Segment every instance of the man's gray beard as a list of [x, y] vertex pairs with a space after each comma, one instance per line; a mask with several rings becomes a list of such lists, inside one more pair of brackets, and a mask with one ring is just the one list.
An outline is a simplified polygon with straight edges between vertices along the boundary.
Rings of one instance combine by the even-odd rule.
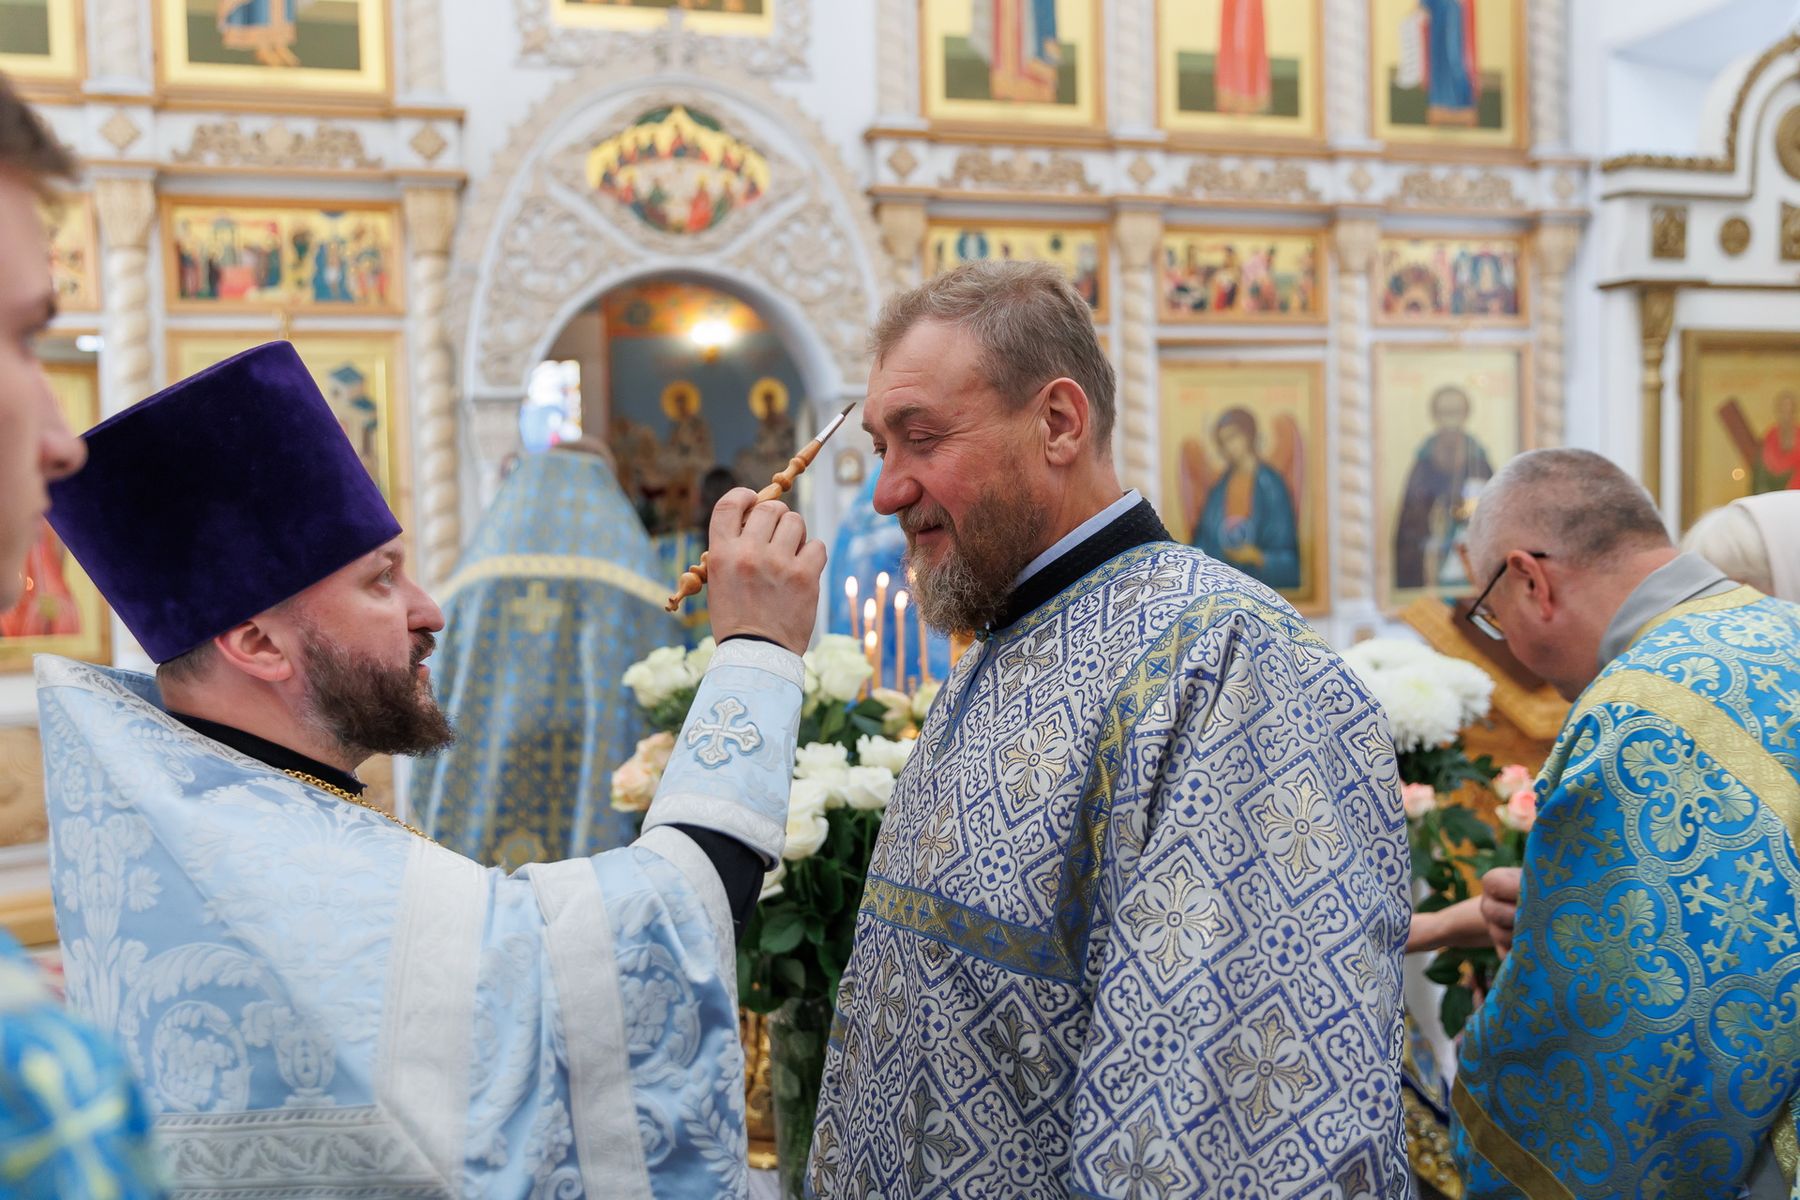
[[911, 533], [922, 518], [940, 522], [949, 539], [936, 566], [928, 566], [910, 541], [904, 564], [918, 611], [927, 625], [943, 633], [974, 632], [988, 628], [1002, 615], [1015, 578], [1032, 560], [1045, 523], [1043, 513], [1032, 501], [1017, 502], [1004, 499], [997, 488], [986, 492], [957, 525], [940, 509], [902, 513], [902, 525]]

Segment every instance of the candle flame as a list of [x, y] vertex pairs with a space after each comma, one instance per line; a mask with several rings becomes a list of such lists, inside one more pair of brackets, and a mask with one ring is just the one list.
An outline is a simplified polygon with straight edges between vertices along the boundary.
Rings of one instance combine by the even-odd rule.
[[876, 578], [876, 585], [878, 589], [884, 589], [888, 587], [890, 582], [890, 577], [888, 573], [884, 571], [879, 573]]
[[850, 577], [845, 580], [844, 590], [846, 595], [853, 603], [858, 593], [858, 583], [856, 577]]
[[909, 593], [905, 590], [900, 590], [896, 592], [894, 599], [894, 607], [899, 612], [903, 612], [906, 608], [909, 602]]
[[876, 602], [873, 598], [865, 600], [863, 607], [864, 622], [871, 627], [868, 636], [872, 639], [874, 635], [872, 625], [876, 615]]
[[876, 635], [872, 630], [864, 634], [864, 645], [866, 650], [872, 651], [876, 644]]

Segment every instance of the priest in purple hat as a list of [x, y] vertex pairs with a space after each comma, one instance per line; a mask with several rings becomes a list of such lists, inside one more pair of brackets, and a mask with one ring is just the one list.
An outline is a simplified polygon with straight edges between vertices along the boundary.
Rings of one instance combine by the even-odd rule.
[[781, 851], [807, 644], [825, 555], [796, 513], [738, 490], [713, 514], [711, 615], [719, 645], [639, 839], [628, 848], [504, 874], [447, 851], [363, 800], [355, 768], [373, 753], [414, 754], [444, 746], [453, 734], [431, 697], [426, 665], [442, 614], [406, 573], [401, 530], [292, 346], [274, 342], [225, 361], [111, 418], [86, 434], [87, 469], [52, 487], [51, 523], [158, 667], [155, 679], [48, 657], [37, 662], [57, 912], [71, 1002], [119, 1041], [148, 1094], [178, 1192], [248, 1195], [715, 1197], [742, 1195], [747, 1187], [732, 925]]

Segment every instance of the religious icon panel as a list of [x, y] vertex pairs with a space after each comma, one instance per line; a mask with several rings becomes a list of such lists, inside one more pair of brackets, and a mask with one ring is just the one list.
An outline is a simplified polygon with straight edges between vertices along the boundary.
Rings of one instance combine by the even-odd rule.
[[399, 313], [402, 305], [398, 210], [390, 205], [323, 205], [171, 198], [163, 202], [166, 296], [170, 310], [219, 312], [284, 310], [353, 313]]
[[585, 174], [588, 185], [659, 232], [681, 235], [702, 234], [764, 200], [770, 190], [770, 167], [764, 155], [754, 146], [735, 137], [707, 112], [677, 104], [658, 107], [642, 114], [630, 126], [604, 139], [585, 154]]
[[765, 36], [773, 30], [779, 0], [548, 0], [553, 21], [564, 26], [629, 31], [651, 30], [666, 24], [671, 10], [680, 10], [684, 28], [700, 33], [745, 36]]
[[0, 7], [0, 71], [28, 90], [35, 85], [47, 90], [73, 89], [82, 82], [83, 62], [81, 12], [78, 0], [6, 0]]
[[1002, 225], [944, 222], [929, 226], [925, 246], [927, 275], [936, 275], [967, 262], [1014, 259], [1051, 262], [1063, 268], [1078, 291], [1094, 311], [1095, 322], [1107, 320], [1107, 278], [1106, 235], [1102, 227], [1013, 222]]
[[51, 274], [59, 313], [98, 312], [101, 308], [97, 261], [97, 238], [93, 197], [86, 193], [62, 193], [41, 207], [41, 213], [50, 238]]
[[169, 91], [220, 96], [253, 94], [260, 99], [298, 102], [376, 103], [391, 95], [387, 15], [389, 5], [373, 0], [159, 0], [157, 63], [160, 81]]
[[[398, 334], [330, 333], [293, 334], [290, 339], [320, 388], [348, 438], [396, 514], [405, 524], [404, 418], [399, 410], [398, 381], [403, 378]], [[273, 333], [252, 331], [171, 333], [167, 358], [170, 379], [182, 379], [237, 353], [274, 339]]]
[[1387, 142], [1417, 142], [1510, 149], [1525, 146], [1524, 0], [1369, 0], [1373, 133]]
[[1098, 128], [1104, 122], [1101, 92], [1099, 0], [920, 0], [923, 109], [927, 118], [935, 122]]
[[1800, 336], [1793, 333], [1689, 331], [1682, 335], [1683, 480], [1681, 514], [1684, 528], [1712, 509], [1744, 496], [1800, 487]]
[[1526, 323], [1526, 288], [1524, 239], [1512, 236], [1472, 238], [1418, 237], [1383, 237], [1379, 243], [1377, 321], [1394, 324], [1474, 324], [1519, 325]]
[[1524, 447], [1525, 388], [1529, 375], [1526, 350], [1516, 345], [1442, 344], [1390, 344], [1377, 349], [1374, 371], [1377, 523], [1382, 602], [1392, 612], [1423, 596], [1458, 597], [1470, 595], [1486, 582], [1469, 580], [1460, 553], [1469, 519], [1482, 488], [1495, 472]]
[[1163, 240], [1161, 315], [1166, 322], [1316, 322], [1324, 320], [1322, 287], [1323, 234], [1288, 230], [1175, 230], [1168, 231]]
[[[38, 534], [23, 565], [24, 594], [9, 610], [0, 611], [0, 672], [30, 671], [33, 654], [48, 653], [95, 662], [110, 661], [110, 615], [98, 591], [46, 521], [40, 518]], [[80, 362], [45, 361], [44, 370], [63, 416], [72, 431], [83, 432], [98, 423], [100, 414], [97, 363], [90, 358]]]
[[1174, 537], [1197, 547], [1276, 589], [1303, 613], [1317, 614], [1329, 607], [1325, 516], [1326, 442], [1322, 367], [1317, 362], [1164, 361], [1160, 371], [1163, 514]]
[[1171, 133], [1213, 138], [1289, 138], [1311, 140], [1322, 137], [1320, 0], [1158, 0], [1158, 48], [1159, 124]]

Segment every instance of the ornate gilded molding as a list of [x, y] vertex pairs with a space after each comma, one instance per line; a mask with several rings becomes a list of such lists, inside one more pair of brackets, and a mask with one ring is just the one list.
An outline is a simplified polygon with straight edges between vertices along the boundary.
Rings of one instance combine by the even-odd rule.
[[1568, 141], [1568, 63], [1569, 47], [1566, 5], [1574, 0], [1531, 0], [1528, 15], [1528, 67], [1530, 79], [1531, 136], [1534, 144], [1545, 147], [1564, 147]]
[[153, 311], [161, 307], [151, 301], [148, 277], [149, 241], [156, 214], [156, 195], [149, 177], [98, 177], [94, 189], [102, 246], [105, 353], [102, 358], [104, 412], [114, 412], [154, 392], [153, 357], [150, 345]]
[[1781, 260], [1787, 262], [1800, 261], [1800, 207], [1783, 202], [1780, 211], [1779, 251]]
[[1252, 202], [1310, 204], [1323, 203], [1323, 195], [1313, 186], [1305, 166], [1292, 162], [1280, 161], [1263, 163], [1245, 160], [1229, 166], [1221, 159], [1208, 159], [1192, 163], [1183, 182], [1175, 194], [1186, 197]]
[[1058, 151], [1052, 151], [1042, 157], [1035, 157], [1023, 149], [1003, 157], [989, 147], [959, 150], [950, 171], [940, 183], [947, 188], [974, 186], [1007, 191], [1094, 194], [1101, 190], [1089, 177], [1083, 159]]
[[1369, 6], [1366, 0], [1328, 0], [1324, 14], [1326, 129], [1333, 143], [1363, 144], [1369, 140], [1371, 91], [1368, 78], [1369, 46]]
[[1379, 246], [1380, 223], [1367, 217], [1340, 220], [1334, 228], [1333, 247], [1338, 261], [1334, 289], [1334, 350], [1338, 392], [1337, 447], [1338, 599], [1365, 602], [1373, 596], [1376, 578], [1373, 445], [1373, 401], [1368, 373], [1369, 274]]
[[1582, 228], [1572, 223], [1558, 223], [1541, 225], [1533, 238], [1538, 280], [1534, 303], [1535, 345], [1532, 360], [1535, 372], [1533, 445], [1556, 446], [1563, 444], [1565, 429], [1565, 320], [1568, 273], [1581, 244]]
[[878, 111], [883, 117], [914, 118], [919, 114], [918, 82], [919, 64], [917, 45], [919, 29], [918, 10], [913, 0], [879, 0], [879, 41], [877, 71], [877, 89]]
[[0, 846], [10, 847], [45, 842], [48, 832], [44, 796], [43, 768], [38, 730], [33, 726], [0, 728]]
[[404, 91], [416, 95], [436, 95], [444, 90], [443, 65], [442, 0], [404, 0], [401, 9], [404, 56]]
[[1124, 483], [1155, 501], [1159, 501], [1157, 371], [1155, 337], [1159, 253], [1163, 235], [1163, 221], [1159, 212], [1133, 209], [1120, 212], [1114, 222], [1114, 240], [1119, 256], [1121, 295], [1120, 431]]
[[260, 130], [246, 130], [236, 118], [197, 125], [189, 146], [174, 151], [171, 157], [175, 163], [244, 168], [371, 169], [382, 167], [382, 159], [368, 155], [360, 131], [321, 119], [310, 132], [295, 132], [280, 118]]
[[1737, 257], [1747, 249], [1751, 240], [1751, 227], [1748, 221], [1740, 216], [1734, 216], [1722, 222], [1719, 233], [1719, 244], [1722, 251], [1728, 256]]
[[419, 542], [424, 562], [419, 576], [434, 584], [446, 579], [454, 569], [461, 545], [460, 474], [455, 358], [448, 339], [445, 318], [450, 249], [458, 217], [459, 197], [454, 188], [406, 188], [403, 200], [410, 259], [411, 304], [408, 316], [413, 335], [412, 374], [413, 418], [418, 435], [416, 501], [420, 515]]
[[1777, 42], [1762, 54], [1747, 72], [1735, 95], [1728, 115], [1723, 153], [1717, 156], [1689, 155], [1628, 154], [1601, 160], [1600, 170], [1607, 173], [1632, 168], [1644, 168], [1706, 173], [1728, 174], [1735, 169], [1741, 119], [1751, 89], [1767, 70], [1784, 56], [1800, 51], [1800, 33], [1793, 33]]
[[580, 28], [556, 24], [551, 18], [551, 0], [514, 0], [515, 18], [520, 37], [519, 61], [522, 65], [591, 68], [620, 62], [649, 63], [668, 69], [691, 68], [699, 64], [732, 68], [761, 77], [790, 77], [806, 75], [811, 26], [811, 0], [782, 0], [776, 10], [774, 31], [767, 38], [700, 33], [686, 28], [682, 9], [670, 7], [667, 24], [645, 31]]
[[114, 149], [116, 153], [122, 154], [142, 136], [142, 131], [123, 109], [115, 111], [99, 128], [99, 133]]
[[1785, 112], [1778, 123], [1775, 138], [1775, 148], [1780, 165], [1790, 178], [1800, 180], [1800, 106], [1793, 106]]
[[1524, 208], [1510, 178], [1492, 169], [1477, 171], [1452, 170], [1438, 173], [1426, 168], [1405, 172], [1395, 195], [1395, 204], [1407, 207], [1507, 210]]
[[877, 205], [876, 216], [884, 246], [892, 261], [894, 285], [898, 288], [914, 286], [921, 277], [923, 251], [928, 222], [927, 209], [923, 202], [890, 200]]
[[1664, 260], [1681, 260], [1686, 258], [1687, 241], [1688, 209], [1686, 205], [1660, 204], [1653, 206], [1651, 211], [1650, 254], [1653, 259]]
[[1674, 287], [1646, 287], [1640, 293], [1640, 334], [1642, 349], [1642, 373], [1641, 380], [1642, 482], [1653, 497], [1660, 503], [1662, 490], [1663, 438], [1662, 434], [1664, 377], [1663, 368], [1667, 341], [1673, 328], [1676, 292]]

